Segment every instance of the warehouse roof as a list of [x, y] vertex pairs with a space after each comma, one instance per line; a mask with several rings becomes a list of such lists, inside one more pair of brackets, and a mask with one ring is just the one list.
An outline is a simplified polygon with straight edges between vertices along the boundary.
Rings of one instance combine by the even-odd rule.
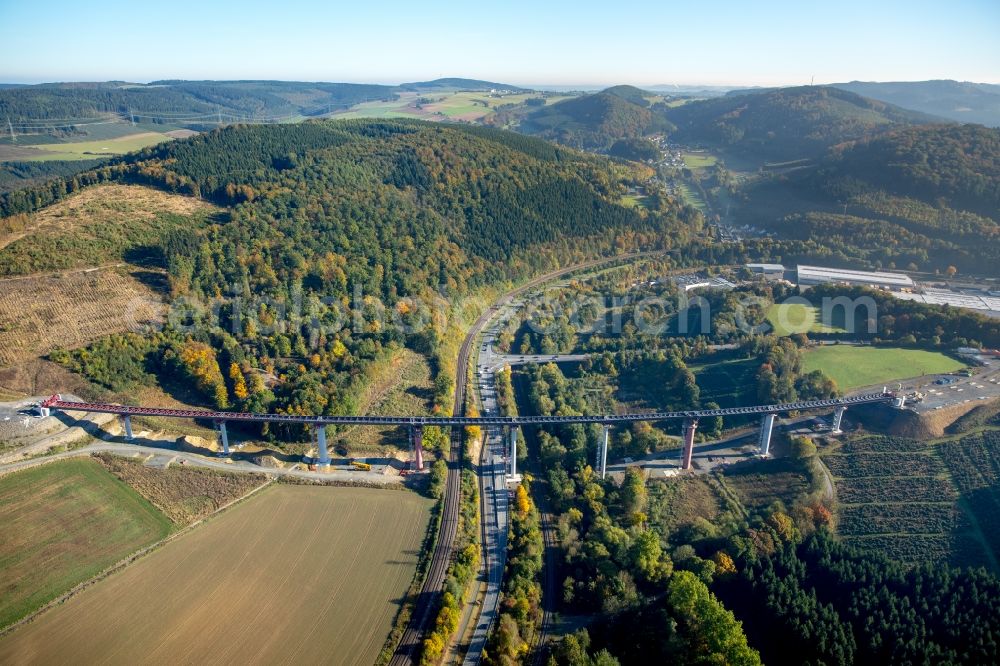
[[843, 282], [861, 284], [876, 284], [897, 287], [904, 287], [911, 288], [915, 285], [909, 276], [899, 273], [865, 271], [798, 265], [797, 270], [799, 282]]

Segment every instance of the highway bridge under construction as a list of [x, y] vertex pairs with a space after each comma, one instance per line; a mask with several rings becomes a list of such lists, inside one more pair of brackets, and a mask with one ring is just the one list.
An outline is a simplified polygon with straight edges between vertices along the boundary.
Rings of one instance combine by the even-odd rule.
[[[843, 413], [849, 406], [876, 403], [891, 403], [900, 408], [904, 406], [905, 397], [897, 397], [896, 391], [884, 391], [843, 398], [717, 409], [604, 415], [548, 416], [438, 416], [324, 416], [265, 414], [165, 408], [65, 401], [57, 393], [38, 404], [41, 416], [48, 416], [52, 410], [116, 414], [122, 419], [126, 439], [133, 439], [131, 417], [138, 416], [202, 419], [213, 422], [218, 433], [222, 455], [230, 455], [226, 422], [251, 422], [292, 423], [311, 426], [318, 453], [315, 464], [327, 467], [331, 461], [327, 447], [325, 427], [331, 425], [353, 425], [400, 426], [408, 428], [412, 450], [411, 466], [416, 470], [423, 470], [422, 429], [428, 426], [451, 427], [480, 426], [509, 430], [511, 452], [516, 451], [516, 432], [518, 427], [527, 425], [598, 424], [604, 426], [604, 434], [597, 458], [597, 466], [601, 475], [605, 473], [610, 426], [623, 423], [683, 420], [682, 470], [690, 470], [696, 428], [700, 418], [762, 415], [759, 443], [760, 454], [767, 456], [776, 415], [797, 411], [834, 409], [833, 431], [839, 432]], [[513, 467], [517, 456], [508, 456]]]

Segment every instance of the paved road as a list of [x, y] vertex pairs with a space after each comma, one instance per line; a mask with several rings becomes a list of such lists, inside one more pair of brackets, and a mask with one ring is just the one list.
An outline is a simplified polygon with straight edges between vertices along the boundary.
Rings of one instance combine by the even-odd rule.
[[[972, 377], [966, 377], [951, 375], [930, 375], [902, 382], [902, 389], [904, 393], [918, 392], [923, 394], [923, 399], [918, 402], [908, 402], [907, 406], [920, 414], [930, 412], [958, 404], [976, 403], [980, 404], [1000, 398], [1000, 359], [983, 358], [984, 367], [977, 369]], [[937, 384], [936, 381], [944, 381], [949, 383]]]
[[314, 472], [298, 469], [268, 468], [249, 462], [229, 461], [207, 457], [194, 453], [175, 451], [156, 446], [148, 446], [137, 444], [99, 441], [74, 450], [16, 462], [0, 466], [0, 476], [9, 473], [47, 463], [56, 460], [105, 452], [128, 456], [140, 454], [145, 455], [154, 455], [198, 467], [233, 472], [249, 472], [314, 480], [393, 485], [401, 483], [404, 478], [394, 475], [387, 476], [356, 471], [334, 470], [323, 472]]
[[24, 439], [37, 435], [37, 437], [0, 455], [0, 465], [43, 454], [53, 447], [75, 443], [87, 436], [97, 437], [100, 433], [100, 428], [114, 419], [115, 415], [92, 413], [86, 413], [78, 418], [58, 413], [46, 418], [35, 417], [30, 407], [38, 402], [42, 398], [30, 398], [0, 405], [0, 440], [9, 437], [13, 440]]
[[[534, 355], [530, 354], [520, 355], [496, 353], [491, 344], [487, 352], [489, 361], [494, 371], [506, 366], [516, 366], [547, 363], [581, 362], [596, 354], [585, 353], [548, 355], [538, 354]], [[485, 354], [482, 349], [481, 355]]]
[[[486, 430], [486, 438], [480, 464], [480, 488], [483, 499], [481, 506], [483, 511], [481, 535], [486, 569], [486, 590], [464, 663], [469, 666], [479, 664], [490, 630], [497, 618], [503, 573], [506, 557], [508, 529], [508, 492], [506, 482], [506, 461], [503, 430], [492, 427]], [[500, 414], [495, 387], [495, 369], [490, 358], [481, 348], [477, 365], [476, 378], [483, 415], [495, 416]], [[483, 334], [485, 345], [489, 350], [503, 322], [515, 309], [509, 305], [503, 309], [502, 313]]]

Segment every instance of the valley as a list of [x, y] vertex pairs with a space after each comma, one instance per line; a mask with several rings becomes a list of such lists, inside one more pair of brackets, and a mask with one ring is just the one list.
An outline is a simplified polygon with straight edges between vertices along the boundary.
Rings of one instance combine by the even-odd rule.
[[13, 116], [0, 148], [0, 500], [0, 531], [14, 536], [0, 550], [7, 592], [0, 606], [0, 661], [5, 663], [178, 661], [595, 666], [647, 663], [992, 663], [1000, 619], [1000, 552], [996, 537], [1000, 321], [997, 316], [1000, 134], [994, 127], [956, 122], [952, 111], [899, 88], [848, 84], [689, 91], [631, 86], [545, 90], [471, 78], [394, 84], [198, 81], [1, 87], [0, 111]]

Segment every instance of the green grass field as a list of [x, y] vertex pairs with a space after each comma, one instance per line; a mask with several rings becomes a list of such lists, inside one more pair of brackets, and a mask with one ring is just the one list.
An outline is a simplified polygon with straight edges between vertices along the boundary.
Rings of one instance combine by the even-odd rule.
[[784, 336], [800, 333], [831, 333], [844, 332], [844, 329], [824, 324], [820, 320], [820, 313], [818, 308], [800, 303], [775, 303], [768, 309], [767, 319], [774, 329], [775, 335]]
[[685, 166], [692, 169], [708, 167], [714, 165], [717, 161], [716, 157], [712, 155], [703, 153], [683, 153], [682, 158]]
[[45, 152], [25, 159], [31, 161], [76, 160], [92, 159], [96, 156], [121, 154], [138, 150], [145, 147], [171, 140], [167, 135], [156, 132], [142, 132], [119, 137], [81, 142], [39, 144], [32, 147]]
[[[535, 93], [518, 94], [495, 98], [484, 92], [473, 92], [445, 92], [401, 93], [397, 100], [369, 102], [358, 104], [343, 112], [335, 114], [334, 118], [385, 118], [404, 117], [445, 120], [477, 120], [492, 114], [501, 106], [524, 104], [527, 99], [539, 96]], [[553, 95], [546, 98], [546, 104], [552, 104], [570, 97]], [[425, 101], [417, 108], [416, 103], [421, 99]]]
[[629, 194], [622, 197], [619, 201], [620, 205], [630, 208], [649, 208], [648, 197]]
[[703, 213], [707, 213], [707, 205], [700, 195], [696, 190], [686, 183], [682, 182], [677, 184], [677, 188], [685, 202], [696, 208]]
[[171, 530], [171, 522], [151, 504], [90, 458], [80, 458], [55, 462], [0, 477], [0, 578], [3, 582], [0, 598], [0, 628], [26, 615], [131, 553], [166, 536]]
[[834, 379], [841, 390], [849, 390], [864, 386], [880, 384], [929, 374], [953, 372], [965, 367], [963, 363], [937, 352], [901, 348], [863, 347], [844, 345], [830, 345], [807, 350], [803, 356], [803, 372], [821, 370]]

